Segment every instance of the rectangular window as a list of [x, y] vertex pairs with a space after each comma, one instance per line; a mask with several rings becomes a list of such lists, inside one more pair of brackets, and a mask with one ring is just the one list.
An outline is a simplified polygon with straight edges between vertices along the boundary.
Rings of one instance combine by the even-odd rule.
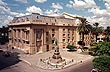
[[52, 44], [54, 44], [54, 40], [52, 40]]
[[47, 37], [46, 40], [47, 43], [49, 41]]
[[42, 33], [42, 32], [38, 30], [37, 32], [36, 30], [36, 35], [37, 39], [41, 39]]
[[26, 44], [29, 44], [29, 41], [26, 41]]
[[63, 36], [64, 38], [65, 34], [63, 34]]
[[61, 40], [64, 42], [65, 42], [65, 39]]
[[69, 43], [70, 39], [68, 39], [68, 41]]
[[46, 48], [48, 52], [49, 50], [49, 45], [46, 45]]
[[55, 47], [52, 47], [53, 50]]
[[70, 33], [70, 29], [68, 29], [68, 33]]
[[65, 29], [62, 30], [65, 31]]
[[28, 41], [29, 37], [29, 31], [26, 31], [26, 38]]
[[46, 32], [47, 37], [49, 34], [49, 32]]
[[55, 34], [52, 34], [52, 37], [55, 37]]
[[53, 33], [55, 30], [56, 29], [52, 29]]

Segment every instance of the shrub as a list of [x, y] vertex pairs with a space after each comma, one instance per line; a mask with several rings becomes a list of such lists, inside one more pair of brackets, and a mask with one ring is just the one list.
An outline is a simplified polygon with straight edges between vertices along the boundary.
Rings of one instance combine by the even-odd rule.
[[76, 46], [71, 45], [67, 45], [66, 49], [67, 48], [70, 50], [75, 50], [76, 48]]
[[98, 44], [96, 42], [92, 42], [91, 41], [90, 46], [96, 46]]
[[110, 57], [106, 56], [102, 56], [95, 58], [93, 61], [93, 65], [94, 67], [99, 69], [100, 70], [102, 71], [100, 72], [110, 72]]

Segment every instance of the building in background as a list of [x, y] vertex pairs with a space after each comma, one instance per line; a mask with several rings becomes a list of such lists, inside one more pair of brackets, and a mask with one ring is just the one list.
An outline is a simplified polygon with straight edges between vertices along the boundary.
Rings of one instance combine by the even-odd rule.
[[[79, 22], [80, 24], [80, 19], [83, 18], [75, 15], [76, 16], [74, 16], [67, 13], [63, 13], [62, 15], [58, 16], [47, 16], [41, 15], [37, 13], [32, 13], [32, 14], [20, 17], [16, 17], [10, 22], [9, 27], [9, 46], [12, 47], [20, 49], [27, 53], [33, 54], [34, 53], [39, 52], [43, 52], [48, 51], [54, 49], [54, 38], [57, 38], [59, 46], [59, 48], [67, 48], [65, 47], [69, 44], [73, 45], [78, 46], [77, 42], [80, 40], [80, 37], [79, 33], [77, 29]], [[88, 37], [91, 37], [89, 35], [88, 35]], [[90, 41], [92, 40], [87, 40]], [[91, 38], [89, 38], [87, 38], [89, 39]]]
[[101, 34], [97, 37], [97, 42], [103, 42], [105, 37], [105, 35], [103, 33]]

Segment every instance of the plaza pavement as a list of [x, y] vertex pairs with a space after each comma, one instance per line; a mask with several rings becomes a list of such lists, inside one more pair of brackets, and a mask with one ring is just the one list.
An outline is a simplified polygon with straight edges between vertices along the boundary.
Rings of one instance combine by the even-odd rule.
[[[25, 54], [21, 51], [17, 49], [12, 49], [14, 50], [9, 49], [9, 51], [13, 52], [17, 52], [21, 54], [18, 55], [20, 56], [20, 60], [21, 60], [28, 64], [33, 68], [37, 70], [40, 70], [42, 72], [56, 72], [56, 70], [55, 71], [53, 67], [50, 71], [49, 68], [51, 68], [51, 67], [41, 62], [40, 63], [40, 59], [46, 59], [50, 57], [52, 57], [53, 53], [54, 55], [54, 50], [52, 50], [48, 52], [41, 53], [37, 53], [33, 55]], [[81, 52], [76, 51], [72, 52], [68, 52], [67, 49], [60, 49], [60, 53], [63, 59], [64, 59], [68, 62], [72, 60], [73, 58], [73, 62], [70, 63], [65, 66], [64, 69], [68, 68], [68, 67], [72, 66], [72, 67], [79, 64], [80, 63], [85, 62], [89, 60], [93, 59], [93, 57], [89, 55], [85, 55], [80, 53]], [[6, 51], [6, 46], [2, 46], [3, 49], [4, 47]], [[58, 72], [58, 69], [57, 71]]]
[[[42, 59], [46, 59], [50, 57], [52, 57], [52, 56], [54, 52], [54, 50], [51, 51], [42, 53], [38, 53], [33, 55], [25, 55], [27, 54], [20, 55], [20, 59], [24, 61], [30, 65], [34, 67], [38, 67], [38, 68], [46, 70], [50, 69], [54, 70], [55, 69], [62, 69], [60, 68], [56, 68], [44, 63], [39, 60]], [[90, 59], [93, 59], [93, 57], [89, 55], [80, 54], [80, 53], [76, 51], [77, 52], [68, 52], [67, 49], [60, 49], [60, 53], [63, 59], [65, 59], [68, 64], [64, 66], [66, 67], [63, 68], [66, 68], [70, 66], [78, 64], [86, 61]], [[73, 63], [72, 61], [73, 58]]]

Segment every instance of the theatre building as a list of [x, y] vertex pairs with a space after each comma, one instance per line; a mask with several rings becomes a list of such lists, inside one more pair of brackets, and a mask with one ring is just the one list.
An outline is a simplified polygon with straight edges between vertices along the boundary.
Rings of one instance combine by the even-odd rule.
[[39, 52], [44, 52], [54, 49], [54, 39], [57, 39], [58, 41], [59, 48], [67, 48], [65, 47], [69, 44], [77, 46], [77, 42], [80, 40], [80, 36], [77, 29], [78, 25], [79, 22], [80, 24], [80, 18], [82, 17], [79, 17], [71, 16], [66, 13], [63, 14], [59, 16], [47, 16], [41, 15], [37, 13], [32, 13], [32, 14], [24, 16], [18, 17], [14, 17], [14, 18], [9, 24], [9, 47], [12, 47], [23, 50], [26, 53], [33, 54]]

